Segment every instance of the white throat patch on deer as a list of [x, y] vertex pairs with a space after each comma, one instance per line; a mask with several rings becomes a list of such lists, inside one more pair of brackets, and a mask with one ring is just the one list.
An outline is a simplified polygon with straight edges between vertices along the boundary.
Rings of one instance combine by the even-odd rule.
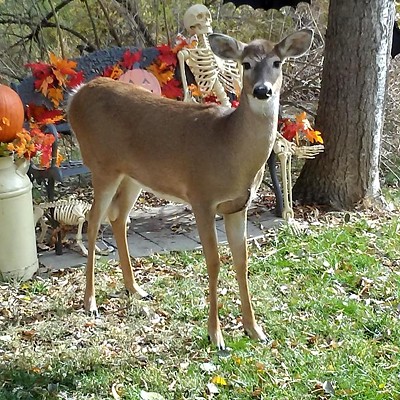
[[88, 254], [84, 303], [86, 310], [93, 313], [97, 312], [94, 283], [95, 243], [101, 221], [108, 214], [116, 241], [126, 290], [144, 297], [148, 294], [135, 281], [132, 271], [126, 236], [126, 220], [143, 187], [190, 204], [194, 214], [208, 270], [210, 307], [208, 321], [208, 332], [212, 343], [222, 350], [225, 346], [218, 317], [217, 284], [220, 265], [215, 226], [216, 213], [224, 215], [226, 231], [239, 285], [244, 330], [254, 339], [266, 340], [265, 333], [256, 322], [248, 288], [246, 236], [247, 208], [262, 179], [265, 163], [272, 149], [276, 135], [280, 90], [282, 82], [281, 65], [287, 57], [299, 57], [310, 48], [313, 32], [305, 29], [290, 35], [277, 44], [264, 40], [258, 40], [245, 44], [223, 34], [211, 34], [209, 38], [212, 49], [219, 57], [238, 61], [244, 66], [243, 89], [238, 108], [234, 110], [216, 106], [179, 102], [163, 98], [129, 84], [105, 78], [98, 78], [81, 87], [70, 99], [68, 107], [68, 120], [78, 140], [84, 162], [91, 169], [94, 192], [94, 201], [89, 215], [88, 236]]

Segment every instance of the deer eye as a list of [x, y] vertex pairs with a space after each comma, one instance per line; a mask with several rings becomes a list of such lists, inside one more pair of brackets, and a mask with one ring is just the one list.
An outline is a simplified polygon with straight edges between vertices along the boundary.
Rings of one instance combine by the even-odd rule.
[[278, 60], [280, 61], [274, 61], [273, 63], [273, 67], [275, 68], [279, 68], [281, 66], [282, 62], [283, 61]]
[[249, 62], [243, 62], [242, 64], [244, 69], [247, 70], [251, 69], [251, 66]]

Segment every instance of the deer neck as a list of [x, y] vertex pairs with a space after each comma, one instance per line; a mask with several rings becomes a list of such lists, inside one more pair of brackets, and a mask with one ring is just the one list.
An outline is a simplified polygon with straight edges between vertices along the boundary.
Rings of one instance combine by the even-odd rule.
[[250, 173], [254, 174], [263, 166], [270, 155], [276, 138], [277, 127], [279, 106], [279, 95], [265, 102], [254, 102], [252, 98], [248, 98], [243, 94], [241, 98], [239, 107], [230, 114], [229, 121], [230, 125], [226, 131], [235, 136], [231, 142], [234, 148], [232, 150], [236, 156], [236, 161], [237, 165], [241, 165], [244, 169], [248, 168]]
[[268, 100], [268, 101], [255, 99], [253, 96], [244, 94], [240, 97], [240, 104], [233, 114], [234, 123], [239, 125], [246, 132], [243, 136], [262, 146], [269, 148], [272, 146], [275, 140], [278, 120], [279, 104], [279, 93], [277, 93]]

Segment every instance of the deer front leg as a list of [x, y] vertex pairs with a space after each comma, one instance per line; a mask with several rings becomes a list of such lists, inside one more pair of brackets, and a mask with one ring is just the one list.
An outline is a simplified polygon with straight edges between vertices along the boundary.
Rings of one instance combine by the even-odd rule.
[[209, 280], [209, 302], [208, 333], [210, 341], [219, 349], [225, 349], [225, 343], [221, 332], [220, 323], [218, 315], [218, 300], [217, 296], [218, 278], [220, 267], [220, 263], [217, 244], [218, 244], [215, 223], [215, 213], [209, 210], [201, 210], [197, 211], [193, 209], [199, 234], [203, 249], [203, 253], [206, 261]]
[[225, 214], [224, 217], [226, 232], [230, 248], [232, 253], [234, 265], [236, 272], [236, 277], [238, 282], [241, 302], [243, 327], [246, 332], [252, 339], [256, 339], [262, 341], [266, 341], [266, 336], [261, 328], [256, 322], [252, 305], [251, 300], [248, 283], [248, 266], [247, 243], [247, 209], [233, 214]]
[[95, 260], [95, 251], [97, 235], [100, 227], [101, 221], [104, 220], [105, 216], [113, 198], [121, 181], [122, 177], [118, 176], [112, 177], [103, 177], [92, 172], [92, 181], [94, 192], [94, 200], [91, 209], [88, 214], [88, 230], [87, 234], [88, 240], [88, 256], [86, 270], [86, 285], [84, 299], [84, 306], [86, 311], [91, 314], [97, 315], [97, 308], [95, 296], [94, 276]]

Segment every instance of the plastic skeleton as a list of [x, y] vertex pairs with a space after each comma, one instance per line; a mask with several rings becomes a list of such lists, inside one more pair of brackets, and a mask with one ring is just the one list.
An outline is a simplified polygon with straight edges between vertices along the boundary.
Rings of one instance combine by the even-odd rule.
[[[61, 225], [74, 226], [78, 226], [76, 237], [76, 241], [84, 256], [87, 256], [88, 252], [82, 241], [82, 231], [84, 222], [87, 220], [87, 215], [91, 208], [91, 204], [81, 200], [72, 199], [70, 200], [61, 200], [53, 202], [44, 203], [34, 206], [34, 212], [35, 226], [39, 221], [41, 228], [41, 233], [38, 239], [38, 243], [43, 243], [48, 227], [45, 221], [44, 215], [46, 210], [53, 209], [53, 219]], [[100, 248], [96, 247], [96, 252], [101, 252]]]
[[[184, 101], [193, 101], [187, 85], [185, 70], [185, 64], [187, 64], [194, 76], [202, 95], [214, 94], [223, 106], [232, 107], [226, 92], [235, 93], [242, 88], [242, 71], [235, 61], [222, 60], [212, 52], [208, 39], [208, 34], [213, 32], [211, 25], [212, 20], [210, 11], [203, 5], [197, 4], [190, 7], [184, 15], [184, 26], [190, 35], [197, 35], [198, 41], [197, 48], [181, 50], [178, 55], [184, 93]], [[299, 158], [313, 158], [324, 150], [324, 145], [306, 146], [299, 147], [294, 143], [287, 141], [279, 132], [273, 149], [281, 163], [281, 175], [284, 206], [282, 216], [286, 221], [294, 217], [292, 206], [291, 158], [293, 154]]]
[[208, 39], [208, 34], [213, 32], [211, 25], [212, 20], [210, 11], [205, 5], [197, 4], [190, 7], [184, 15], [184, 25], [186, 29], [191, 36], [196, 35], [198, 40], [197, 48], [185, 48], [178, 52], [178, 58], [182, 77], [182, 81], [184, 93], [184, 101], [194, 101], [188, 89], [185, 71], [185, 63], [187, 64], [194, 76], [196, 82], [202, 95], [215, 94], [217, 98], [223, 106], [231, 107], [227, 93], [236, 93], [241, 91], [241, 70], [236, 62], [229, 60], [224, 60], [216, 56], [212, 51]]

